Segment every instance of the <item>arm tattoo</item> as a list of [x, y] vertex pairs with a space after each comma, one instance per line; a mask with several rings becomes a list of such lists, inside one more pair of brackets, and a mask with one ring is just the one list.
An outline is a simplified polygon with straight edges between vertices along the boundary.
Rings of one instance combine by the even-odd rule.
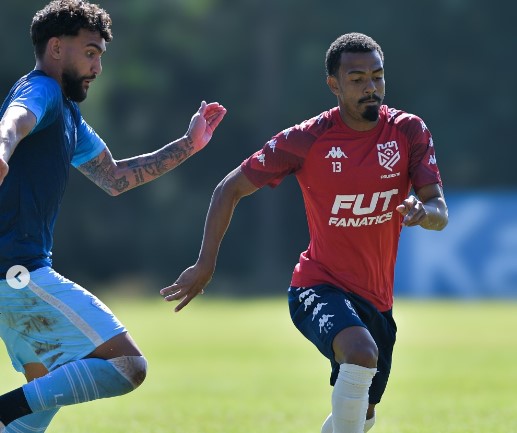
[[174, 168], [191, 156], [194, 150], [192, 139], [188, 135], [179, 140], [172, 142], [161, 149], [149, 154], [139, 156], [116, 162], [111, 156], [108, 151], [103, 152], [99, 155], [91, 160], [80, 166], [80, 171], [110, 195], [120, 194], [130, 189], [148, 182], [158, 177]]
[[149, 155], [133, 158], [127, 161], [128, 167], [133, 169], [138, 184], [143, 183], [152, 179], [143, 180], [142, 169], [148, 175], [154, 178], [158, 177], [174, 168], [180, 164], [192, 154], [194, 147], [191, 139], [188, 136], [175, 142], [171, 143], [158, 151]]
[[81, 171], [91, 180], [109, 194], [112, 195], [113, 191], [121, 193], [128, 189], [130, 185], [125, 176], [117, 178], [114, 177], [112, 169], [112, 165], [109, 157], [105, 155], [104, 151], [101, 154], [84, 164], [80, 166]]
[[145, 183], [144, 178], [142, 171], [143, 170], [139, 167], [135, 167], [133, 170], [134, 175], [136, 183], [136, 185], [139, 185]]

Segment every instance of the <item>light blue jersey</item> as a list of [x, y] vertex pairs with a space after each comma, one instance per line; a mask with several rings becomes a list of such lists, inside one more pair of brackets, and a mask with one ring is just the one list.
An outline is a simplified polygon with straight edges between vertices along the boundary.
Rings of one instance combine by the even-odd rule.
[[38, 121], [29, 135], [20, 142], [9, 161], [9, 172], [0, 188], [0, 278], [5, 278], [5, 274], [12, 265], [22, 265], [31, 270], [46, 266], [51, 266], [51, 254], [54, 225], [68, 180], [70, 164], [77, 167], [100, 154], [107, 146], [82, 117], [78, 105], [64, 96], [58, 83], [41, 71], [35, 70], [19, 80], [12, 88], [0, 110], [0, 119], [9, 106], [23, 106], [32, 112]]

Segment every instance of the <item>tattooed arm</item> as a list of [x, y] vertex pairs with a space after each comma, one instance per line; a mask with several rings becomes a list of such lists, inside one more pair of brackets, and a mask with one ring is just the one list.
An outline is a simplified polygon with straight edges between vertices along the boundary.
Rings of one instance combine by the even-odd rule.
[[188, 136], [175, 141], [152, 153], [118, 161], [114, 160], [110, 152], [107, 148], [96, 157], [85, 163], [79, 167], [80, 171], [108, 194], [115, 196], [142, 184], [146, 183], [158, 177], [174, 168], [194, 153], [194, 148], [192, 140]]
[[154, 152], [118, 161], [114, 160], [110, 152], [107, 148], [94, 158], [78, 167], [81, 172], [110, 195], [118, 195], [135, 187], [153, 180], [176, 167], [193, 154], [204, 148], [211, 138], [214, 131], [221, 121], [226, 113], [226, 109], [218, 103], [207, 104], [203, 101], [200, 108], [193, 116], [185, 136], [168, 144]]

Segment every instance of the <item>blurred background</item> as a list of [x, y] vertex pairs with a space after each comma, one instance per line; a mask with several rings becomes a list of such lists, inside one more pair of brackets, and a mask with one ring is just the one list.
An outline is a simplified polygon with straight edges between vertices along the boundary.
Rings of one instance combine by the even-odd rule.
[[[104, 70], [81, 107], [85, 119], [103, 137], [117, 160], [149, 152], [183, 135], [201, 100], [221, 102], [229, 112], [207, 148], [161, 179], [113, 199], [73, 169], [56, 229], [53, 267], [95, 293], [108, 287], [114, 292], [158, 295], [159, 289], [173, 282], [197, 258], [205, 216], [211, 195], [219, 180], [279, 131], [337, 105], [325, 82], [324, 60], [326, 49], [341, 34], [352, 31], [367, 33], [380, 43], [385, 55], [387, 104], [421, 116], [432, 132], [450, 211], [449, 228], [438, 234], [415, 229], [403, 231], [396, 281], [396, 295], [427, 297], [517, 297], [517, 144], [512, 130], [516, 122], [514, 75], [517, 65], [514, 25], [517, 5], [509, 1], [437, 0], [382, 2], [363, 2], [292, 0], [106, 0], [97, 2], [112, 15], [114, 38], [103, 59]], [[309, 243], [301, 194], [294, 178], [286, 179], [274, 192], [267, 187], [241, 202], [223, 244], [210, 293], [230, 295], [284, 294], [299, 254]], [[5, 95], [13, 83], [35, 65], [28, 29], [34, 13], [48, 2], [3, 0], [0, 27], [2, 42], [1, 95]]]

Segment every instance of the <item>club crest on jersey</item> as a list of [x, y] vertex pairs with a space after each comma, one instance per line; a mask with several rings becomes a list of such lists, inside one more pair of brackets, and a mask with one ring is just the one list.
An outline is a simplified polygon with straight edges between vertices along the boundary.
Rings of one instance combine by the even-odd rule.
[[400, 153], [396, 141], [391, 141], [384, 144], [377, 144], [379, 164], [383, 167], [390, 171], [393, 171], [393, 168], [400, 159]]

